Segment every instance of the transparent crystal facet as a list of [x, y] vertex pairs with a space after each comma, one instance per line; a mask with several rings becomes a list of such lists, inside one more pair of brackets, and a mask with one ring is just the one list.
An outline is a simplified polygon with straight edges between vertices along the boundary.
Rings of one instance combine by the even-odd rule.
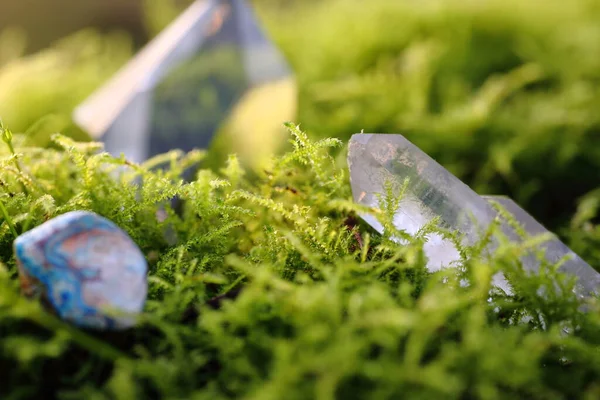
[[[408, 187], [395, 214], [394, 223], [397, 229], [413, 234], [437, 216], [441, 227], [458, 232], [463, 235], [463, 244], [468, 245], [476, 243], [497, 214], [490, 202], [499, 198], [483, 198], [430, 157], [399, 134], [356, 134], [350, 139], [348, 160], [353, 197], [356, 202], [370, 207], [379, 208], [379, 196], [383, 196], [386, 184], [391, 185], [395, 194], [399, 193], [405, 179], [409, 178]], [[453, 243], [439, 235], [429, 235], [424, 251], [428, 259], [427, 266], [432, 272], [459, 262], [459, 254]], [[600, 275], [576, 255], [564, 268], [587, 282], [583, 285], [587, 289], [600, 287]], [[530, 234], [538, 234], [548, 231], [513, 202], [502, 199], [498, 202], [523, 223]], [[562, 243], [554, 241], [547, 244], [549, 261], [555, 261], [567, 254], [574, 254]], [[363, 219], [382, 234], [383, 226], [371, 215], [364, 215]], [[532, 256], [522, 260], [525, 268], [534, 272], [539, 262]], [[493, 283], [502, 289], [511, 291], [504, 277], [496, 275]], [[504, 230], [513, 238], [519, 238], [505, 226]], [[493, 250], [496, 244], [492, 243], [488, 250]]]
[[[572, 274], [578, 277], [578, 281], [583, 290], [584, 294], [590, 294], [598, 292], [600, 288], [600, 274], [555, 236], [554, 238], [543, 243], [541, 246], [544, 250], [544, 254], [546, 258], [551, 264], [555, 264], [565, 257], [568, 257], [561, 266], [559, 270], [566, 273]], [[528, 235], [534, 236], [549, 233], [547, 229], [510, 198], [503, 196], [482, 196], [484, 199], [498, 203], [516, 219], [523, 227]], [[537, 272], [539, 266], [533, 256], [529, 256], [527, 261], [522, 264], [532, 272]]]
[[[223, 147], [232, 142], [234, 151], [242, 158], [273, 151], [286, 136], [278, 134], [283, 121], [293, 119], [296, 105], [296, 86], [294, 77], [284, 58], [259, 27], [253, 12], [244, 0], [198, 0], [143, 49], [106, 84], [93, 94], [75, 110], [74, 120], [95, 138], [104, 142], [107, 151], [117, 156], [122, 152], [131, 161], [140, 162], [154, 155], [174, 149], [189, 150], [209, 147], [214, 137]], [[261, 133], [260, 137], [249, 135], [249, 126], [254, 128], [251, 133]]]
[[[434, 218], [439, 217], [441, 227], [458, 230], [465, 235], [465, 241], [470, 244], [475, 243], [478, 239], [480, 230], [484, 228], [495, 218], [496, 212], [490, 205], [461, 181], [407, 140], [402, 135], [374, 134], [356, 134], [350, 140], [348, 159], [353, 196], [356, 202], [372, 207], [379, 207], [379, 196], [384, 194], [384, 187], [387, 183], [392, 185], [397, 195], [406, 177], [410, 179], [407, 191], [400, 204], [394, 220], [396, 227], [410, 234], [414, 234]], [[458, 252], [450, 242], [441, 238], [434, 238], [430, 243], [431, 250], [429, 268], [438, 269], [458, 259]], [[372, 217], [364, 216], [375, 229], [381, 232], [383, 227]]]

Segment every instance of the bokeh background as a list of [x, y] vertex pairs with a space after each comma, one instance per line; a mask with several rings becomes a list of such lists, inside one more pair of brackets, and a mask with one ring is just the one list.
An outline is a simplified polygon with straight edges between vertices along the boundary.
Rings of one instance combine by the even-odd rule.
[[[296, 122], [313, 136], [347, 139], [355, 132], [402, 133], [482, 194], [505, 194], [511, 196], [548, 227], [556, 231], [577, 251], [592, 263], [600, 258], [600, 234], [596, 218], [600, 200], [600, 0], [256, 0], [251, 2], [266, 31], [286, 56], [296, 75], [299, 89]], [[26, 132], [43, 144], [50, 133], [58, 131], [81, 137], [69, 119], [73, 108], [103, 82], [188, 5], [190, 0], [0, 0], [0, 117], [16, 132]]]

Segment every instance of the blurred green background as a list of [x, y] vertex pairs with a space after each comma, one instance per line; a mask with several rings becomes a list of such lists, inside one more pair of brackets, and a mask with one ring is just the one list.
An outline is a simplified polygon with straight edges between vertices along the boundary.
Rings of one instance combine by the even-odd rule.
[[[315, 136], [331, 136], [346, 139], [355, 132], [402, 133], [482, 194], [508, 194], [548, 226], [571, 240], [571, 245], [588, 259], [600, 259], [588, 242], [599, 243], [600, 231], [595, 223], [600, 198], [600, 128], [600, 0], [256, 0], [251, 2], [267, 32], [282, 50], [295, 71], [299, 83], [298, 114], [295, 121]], [[95, 1], [0, 0], [0, 115], [14, 131], [27, 131], [42, 138], [51, 130], [77, 134], [70, 124], [70, 111], [183, 9], [190, 1], [161, 0]]]

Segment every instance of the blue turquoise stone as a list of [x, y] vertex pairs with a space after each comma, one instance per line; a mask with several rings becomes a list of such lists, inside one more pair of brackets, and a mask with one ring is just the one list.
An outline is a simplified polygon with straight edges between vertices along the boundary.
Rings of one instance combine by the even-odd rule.
[[22, 289], [27, 296], [40, 295], [61, 318], [82, 327], [98, 329], [125, 329], [134, 325], [137, 316], [143, 309], [147, 295], [147, 262], [142, 252], [128, 234], [111, 221], [92, 212], [74, 211], [59, 216], [19, 236], [14, 242], [14, 247]]

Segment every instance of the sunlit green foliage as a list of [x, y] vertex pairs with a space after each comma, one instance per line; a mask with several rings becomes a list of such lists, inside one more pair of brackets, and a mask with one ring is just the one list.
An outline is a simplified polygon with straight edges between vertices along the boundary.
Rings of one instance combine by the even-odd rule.
[[[258, 174], [244, 170], [234, 155], [221, 168], [201, 169], [190, 183], [179, 179], [182, 172], [204, 160], [204, 152], [170, 152], [138, 165], [100, 153], [100, 144], [73, 141], [69, 117], [72, 108], [131, 54], [128, 39], [84, 33], [35, 56], [19, 57], [20, 38], [11, 30], [0, 39], [0, 114], [4, 119], [0, 156], [0, 398], [57, 398], [286, 399], [378, 398], [545, 399], [600, 398], [600, 302], [589, 300], [585, 312], [570, 290], [573, 282], [544, 264], [538, 277], [525, 275], [517, 259], [537, 241], [533, 238], [519, 245], [505, 242], [490, 258], [477, 258], [496, 229], [493, 225], [472, 248], [461, 247], [464, 266], [431, 274], [426, 271], [422, 246], [434, 225], [413, 237], [393, 230], [390, 213], [398, 199], [383, 196], [380, 210], [363, 210], [352, 203], [344, 159], [346, 138], [359, 131], [402, 133], [482, 193], [507, 193], [567, 239], [570, 246], [596, 268], [600, 268], [600, 164], [598, 126], [600, 51], [599, 0], [517, 1], [255, 0], [257, 11], [297, 72], [300, 92], [299, 120], [308, 133], [290, 125], [291, 149]], [[133, 237], [149, 260], [149, 299], [136, 329], [119, 333], [84, 332], [53, 317], [35, 301], [21, 297], [12, 249], [13, 237], [57, 215], [75, 209], [93, 210], [115, 221]], [[357, 219], [357, 212], [373, 212], [389, 230], [382, 238]], [[514, 283], [512, 293], [490, 292], [491, 277], [501, 270]], [[154, 30], [167, 23], [161, 10], [148, 17]], [[170, 208], [173, 196], [183, 200], [181, 209]], [[409, 243], [400, 247], [390, 237], [404, 237]], [[155, 218], [159, 208], [166, 212], [166, 220]]]
[[[220, 171], [200, 170], [190, 183], [179, 179], [181, 172], [201, 160], [204, 154], [171, 152], [139, 165], [106, 155], [97, 143], [79, 143], [59, 134], [51, 137], [56, 148], [44, 149], [27, 145], [24, 135], [13, 135], [14, 155], [3, 147], [0, 200], [10, 216], [0, 227], [0, 303], [2, 398], [38, 398], [52, 394], [62, 398], [246, 398], [250, 399], [415, 398], [510, 398], [555, 399], [598, 396], [600, 371], [600, 301], [588, 300], [586, 313], [571, 291], [572, 280], [555, 272], [553, 266], [543, 266], [539, 276], [527, 277], [517, 260], [535, 241], [519, 245], [506, 242], [489, 258], [476, 257], [492, 234], [500, 234], [495, 224], [474, 247], [461, 249], [466, 258], [462, 267], [428, 274], [421, 246], [436, 226], [431, 226], [413, 237], [394, 230], [391, 221], [397, 198], [383, 196], [380, 210], [364, 210], [351, 203], [347, 171], [329, 154], [343, 143], [335, 139], [313, 140], [297, 127], [289, 124], [293, 150], [273, 160], [270, 168], [250, 181], [233, 155]], [[113, 220], [133, 237], [149, 259], [149, 299], [138, 326], [131, 331], [114, 333], [86, 332], [64, 323], [45, 311], [36, 300], [19, 295], [10, 224], [20, 233], [62, 213], [75, 209], [92, 210]], [[373, 212], [389, 230], [383, 238], [374, 234], [356, 218], [356, 212]], [[501, 270], [515, 282], [512, 295], [491, 289], [491, 277]], [[180, 214], [172, 210], [169, 200], [176, 195], [183, 203]], [[399, 245], [389, 238], [402, 234], [409, 244]], [[540, 292], [554, 281], [560, 290]], [[155, 217], [159, 207], [167, 212], [164, 220]]]
[[552, 228], [565, 224], [575, 211], [577, 198], [596, 188], [600, 180], [599, 91], [600, 65], [600, 0], [551, 0], [542, 2], [531, 0], [428, 0], [424, 1], [386, 0], [328, 0], [324, 1], [254, 0], [255, 4], [272, 37], [281, 47], [298, 75], [300, 93], [299, 116], [304, 128], [316, 134], [346, 139], [355, 132], [402, 133], [481, 193], [508, 194]]
[[132, 55], [132, 46], [130, 38], [121, 33], [103, 34], [93, 31], [83, 31], [57, 42], [54, 46], [34, 54], [23, 56], [21, 51], [25, 48], [19, 43], [23, 43], [28, 39], [16, 29], [0, 29], [0, 115], [17, 133], [29, 130], [28, 134], [49, 136], [50, 133], [61, 132], [82, 138], [87, 136], [72, 125], [71, 114], [74, 107], [88, 96], [90, 92], [111, 76]]
[[[535, 0], [430, 0], [426, 1], [358, 0], [256, 0], [252, 2], [267, 32], [285, 53], [297, 75], [300, 88], [298, 121], [312, 134], [344, 139], [363, 129], [369, 132], [402, 133], [480, 192], [508, 194], [554, 230], [566, 225], [575, 212], [578, 198], [595, 189], [600, 181], [599, 151], [598, 144], [598, 109], [600, 102], [597, 88], [600, 60], [599, 0], [549, 0], [542, 5]], [[10, 68], [0, 66], [0, 114], [16, 131], [23, 131], [52, 111], [64, 117], [38, 127], [41, 131], [71, 133], [64, 129], [73, 106], [113, 72], [131, 53], [124, 40], [85, 35], [57, 49], [17, 61], [19, 73]], [[152, 34], [169, 22], [190, 0], [146, 1], [146, 19]], [[18, 56], [21, 40], [13, 31], [6, 31], [0, 49], [0, 61]], [[70, 61], [47, 64], [48, 57]]]

